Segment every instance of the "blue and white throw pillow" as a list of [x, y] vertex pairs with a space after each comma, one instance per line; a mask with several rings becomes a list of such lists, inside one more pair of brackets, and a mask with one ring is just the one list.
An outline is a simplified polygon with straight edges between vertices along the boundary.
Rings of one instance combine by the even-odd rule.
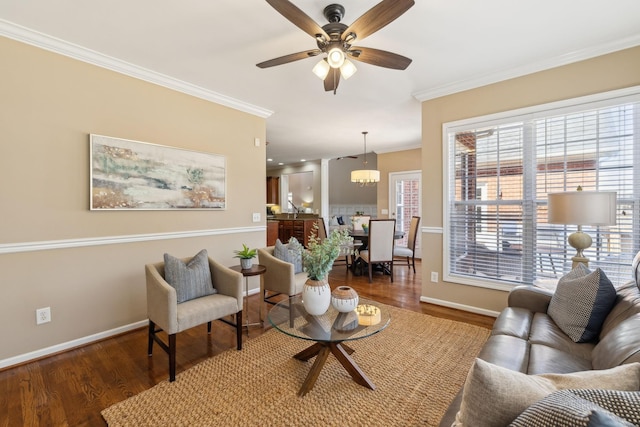
[[213, 287], [207, 252], [204, 248], [188, 262], [185, 262], [180, 259], [165, 253], [164, 258], [165, 266], [164, 266], [166, 282], [176, 289], [177, 299], [177, 303], [180, 303], [207, 295], [215, 294], [218, 291]]
[[278, 238], [276, 241], [274, 252], [275, 257], [283, 261], [288, 262], [294, 265], [294, 273], [297, 274], [303, 271], [302, 252], [304, 248], [295, 237], [291, 237], [288, 244], [283, 244]]
[[520, 414], [509, 426], [514, 427], [580, 427], [587, 426], [610, 427], [635, 426], [640, 422], [640, 392], [609, 390], [583, 389], [576, 390], [568, 389], [555, 392], [533, 404]]
[[588, 342], [598, 338], [603, 323], [613, 306], [617, 297], [615, 288], [602, 270], [598, 268], [592, 272], [580, 262], [577, 267], [559, 280], [556, 291], [552, 297], [547, 312], [548, 314], [563, 332], [567, 334], [574, 342]]

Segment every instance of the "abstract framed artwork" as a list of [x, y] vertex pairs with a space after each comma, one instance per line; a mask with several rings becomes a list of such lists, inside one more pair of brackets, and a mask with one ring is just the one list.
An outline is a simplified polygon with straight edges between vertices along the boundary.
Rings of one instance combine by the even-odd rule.
[[226, 161], [225, 156], [99, 135], [90, 134], [90, 182], [90, 210], [153, 210], [188, 209], [226, 210]]

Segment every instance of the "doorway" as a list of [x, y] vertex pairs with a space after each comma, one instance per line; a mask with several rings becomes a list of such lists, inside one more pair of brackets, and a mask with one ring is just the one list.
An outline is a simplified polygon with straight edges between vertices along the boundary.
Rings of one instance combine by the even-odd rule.
[[[397, 244], [406, 245], [412, 216], [420, 216], [422, 219], [421, 208], [421, 171], [409, 171], [405, 172], [393, 172], [389, 174], [390, 191], [389, 196], [389, 212], [390, 218], [396, 219], [396, 229], [405, 232], [404, 239], [396, 241]], [[421, 234], [419, 231], [416, 238], [416, 258], [421, 258]]]

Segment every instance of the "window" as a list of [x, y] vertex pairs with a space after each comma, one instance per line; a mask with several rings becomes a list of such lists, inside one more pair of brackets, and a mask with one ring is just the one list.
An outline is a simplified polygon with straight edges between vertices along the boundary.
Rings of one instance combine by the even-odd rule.
[[445, 280], [454, 282], [503, 289], [519, 284], [530, 284], [539, 278], [559, 278], [571, 269], [571, 258], [576, 252], [567, 242], [567, 238], [577, 227], [547, 223], [547, 193], [576, 190], [579, 185], [585, 190], [617, 191], [617, 225], [608, 227], [582, 227], [593, 238], [593, 245], [584, 253], [590, 260], [590, 268], [601, 267], [614, 284], [629, 281], [631, 260], [640, 247], [640, 87], [624, 90], [506, 113], [446, 124], [443, 131], [446, 157], [444, 202]]

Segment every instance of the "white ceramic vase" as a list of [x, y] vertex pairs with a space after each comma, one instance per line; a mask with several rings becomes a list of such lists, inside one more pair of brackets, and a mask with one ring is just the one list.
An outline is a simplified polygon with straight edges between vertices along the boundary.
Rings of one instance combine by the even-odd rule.
[[251, 269], [253, 263], [253, 259], [249, 258], [241, 258], [240, 260], [241, 268], [247, 270], [247, 269]]
[[339, 312], [343, 313], [347, 313], [353, 311], [357, 307], [359, 299], [357, 292], [353, 288], [346, 286], [339, 286], [332, 292], [331, 303], [334, 308]]
[[331, 303], [331, 290], [327, 280], [325, 279], [316, 281], [316, 280], [307, 279], [302, 290], [302, 299], [306, 312], [312, 315], [322, 315], [327, 311]]

